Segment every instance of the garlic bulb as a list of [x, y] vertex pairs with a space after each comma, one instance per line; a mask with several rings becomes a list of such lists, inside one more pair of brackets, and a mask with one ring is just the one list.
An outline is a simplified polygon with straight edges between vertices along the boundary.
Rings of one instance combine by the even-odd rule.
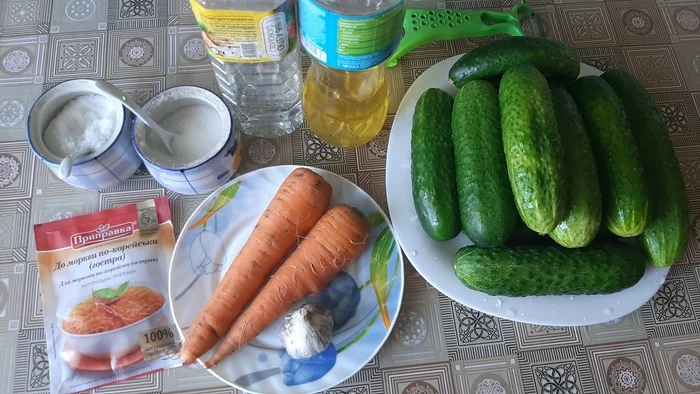
[[325, 350], [331, 341], [333, 329], [333, 318], [331, 312], [317, 304], [306, 304], [292, 312], [285, 317], [285, 321], [280, 329], [280, 338], [287, 352], [291, 358], [298, 359], [307, 359]]

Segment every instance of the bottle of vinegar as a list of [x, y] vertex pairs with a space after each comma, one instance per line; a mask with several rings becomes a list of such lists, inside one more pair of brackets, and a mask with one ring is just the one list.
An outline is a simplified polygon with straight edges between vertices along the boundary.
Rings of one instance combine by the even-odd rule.
[[303, 47], [312, 59], [303, 91], [303, 105], [309, 127], [319, 138], [332, 145], [343, 147], [353, 147], [365, 144], [375, 137], [382, 129], [387, 113], [389, 101], [386, 61], [392, 54], [400, 42], [405, 8], [405, 0], [299, 0], [300, 39]]
[[232, 109], [244, 133], [263, 137], [271, 137], [289, 134], [302, 123], [304, 117], [301, 102], [301, 73], [294, 5], [293, 0], [189, 0], [196, 18], [215, 73], [220, 91]]

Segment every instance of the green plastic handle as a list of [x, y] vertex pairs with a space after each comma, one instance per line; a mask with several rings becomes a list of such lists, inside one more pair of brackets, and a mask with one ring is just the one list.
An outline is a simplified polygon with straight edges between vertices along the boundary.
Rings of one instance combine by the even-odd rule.
[[527, 3], [521, 2], [513, 7], [512, 12], [500, 12], [480, 10], [465, 10], [407, 9], [405, 15], [403, 26], [405, 34], [397, 49], [387, 62], [387, 67], [394, 67], [400, 58], [410, 51], [430, 42], [442, 40], [451, 40], [468, 37], [483, 37], [500, 34], [507, 34], [513, 36], [524, 36], [519, 19], [532, 16], [533, 12]]

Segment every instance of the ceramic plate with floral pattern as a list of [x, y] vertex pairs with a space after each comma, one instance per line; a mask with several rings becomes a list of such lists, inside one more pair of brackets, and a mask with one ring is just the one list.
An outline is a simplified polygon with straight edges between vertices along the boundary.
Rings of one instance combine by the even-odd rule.
[[[307, 360], [294, 360], [285, 352], [277, 334], [283, 319], [279, 319], [250, 343], [234, 353], [209, 371], [223, 381], [239, 389], [255, 393], [310, 393], [324, 390], [340, 383], [361, 369], [378, 351], [388, 337], [397, 317], [403, 293], [404, 277], [402, 257], [386, 215], [374, 200], [356, 185], [336, 174], [323, 170], [311, 168], [333, 186], [332, 206], [342, 203], [358, 208], [365, 213], [373, 227], [370, 240], [363, 254], [333, 280], [324, 291], [299, 302], [296, 306], [309, 302], [316, 302], [332, 311], [334, 323], [334, 333], [331, 344], [321, 353]], [[251, 233], [254, 226], [283, 181], [298, 166], [277, 166], [261, 169], [241, 176], [214, 192], [198, 207], [184, 226], [176, 245], [170, 271], [169, 296], [179, 333], [183, 337], [197, 314], [212, 294], [234, 258]], [[211, 351], [202, 358], [209, 359]]]

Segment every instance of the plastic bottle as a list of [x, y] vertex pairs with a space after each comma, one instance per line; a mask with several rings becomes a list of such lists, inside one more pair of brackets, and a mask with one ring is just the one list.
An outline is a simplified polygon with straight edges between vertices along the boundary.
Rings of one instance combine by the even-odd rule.
[[301, 72], [294, 4], [292, 0], [190, 0], [196, 18], [218, 82], [219, 90], [232, 109], [244, 133], [262, 137], [271, 137], [289, 134], [302, 123], [304, 114], [301, 102]]
[[375, 137], [382, 129], [388, 109], [389, 95], [385, 63], [400, 42], [405, 8], [405, 0], [299, 0], [300, 42], [312, 59], [304, 88], [303, 105], [309, 127], [319, 138], [332, 145], [343, 147], [353, 147], [363, 145]]

